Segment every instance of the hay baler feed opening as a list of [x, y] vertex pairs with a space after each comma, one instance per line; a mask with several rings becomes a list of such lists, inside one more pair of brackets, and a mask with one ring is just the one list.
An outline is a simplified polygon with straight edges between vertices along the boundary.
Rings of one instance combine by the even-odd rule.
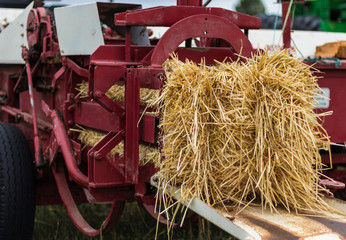
[[[8, 130], [10, 125], [16, 126], [17, 138], [22, 135], [21, 144], [28, 144], [32, 159], [22, 159], [24, 152], [20, 152], [15, 161], [33, 160], [34, 176], [24, 174], [28, 181], [27, 191], [18, 195], [24, 199], [27, 195], [31, 198], [34, 194], [31, 178], [36, 177], [36, 205], [63, 203], [74, 224], [80, 231], [89, 236], [96, 236], [112, 230], [120, 217], [127, 201], [137, 201], [152, 216], [162, 222], [166, 220], [155, 212], [155, 203], [159, 200], [156, 193], [161, 191], [157, 173], [160, 168], [159, 158], [162, 150], [162, 133], [159, 129], [162, 113], [157, 101], [167, 83], [166, 72], [162, 64], [174, 54], [182, 61], [188, 59], [196, 64], [202, 61], [208, 67], [220, 62], [246, 61], [258, 53], [252, 46], [247, 36], [248, 30], [260, 28], [261, 23], [258, 18], [219, 8], [202, 7], [202, 0], [178, 0], [176, 6], [141, 9], [141, 4], [95, 3], [55, 8], [54, 12], [42, 7], [35, 7], [32, 2], [16, 20], [0, 33], [0, 120], [4, 129]], [[240, 239], [263, 239], [280, 236], [313, 237], [333, 236], [342, 239], [345, 235], [345, 204], [332, 198], [326, 200], [327, 204], [340, 212], [325, 215], [317, 219], [298, 215], [280, 210], [273, 212], [250, 205], [240, 212], [213, 207], [197, 198], [191, 198], [190, 202], [181, 202], [198, 214]], [[99, 230], [91, 227], [79, 212], [77, 204], [86, 203], [112, 203], [111, 211]], [[27, 222], [27, 230], [15, 233], [16, 229], [4, 227], [14, 219], [6, 218], [5, 207], [0, 206], [0, 216], [5, 216], [0, 224], [0, 238], [9, 239], [30, 238], [34, 206], [28, 201], [22, 220]], [[149, 39], [147, 26], [169, 27], [160, 39]], [[6, 188], [13, 183], [19, 186], [17, 181], [27, 181], [17, 174], [12, 182], [1, 182], [0, 199], [7, 195]], [[22, 164], [14, 164], [11, 170], [29, 171], [32, 166], [27, 162]], [[337, 185], [334, 181], [321, 180], [326, 187], [343, 188], [344, 184]], [[0, 150], [0, 164], [11, 166]], [[177, 189], [170, 195], [179, 201], [181, 190]], [[0, 133], [0, 138], [6, 140], [6, 134]], [[310, 226], [305, 229], [298, 228], [302, 224]], [[340, 71], [346, 72], [345, 62]], [[193, 48], [193, 40], [198, 47]], [[16, 206], [23, 205], [19, 200]], [[178, 186], [170, 186], [173, 190]]]

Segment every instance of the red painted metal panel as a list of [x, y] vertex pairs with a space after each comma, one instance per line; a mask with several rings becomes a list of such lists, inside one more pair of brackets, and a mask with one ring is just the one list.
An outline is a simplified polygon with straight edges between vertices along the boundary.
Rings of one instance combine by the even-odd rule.
[[125, 62], [125, 46], [123, 45], [117, 46], [119, 45], [104, 45], [106, 46], [101, 46], [90, 56], [90, 60], [92, 65], [105, 66], [124, 66], [137, 63], [147, 55], [154, 47], [155, 46], [133, 46], [135, 45], [130, 46], [130, 58], [132, 62]]
[[121, 201], [122, 200], [134, 200], [133, 196], [134, 192], [133, 188], [129, 187], [127, 187], [124, 183], [123, 186], [118, 188], [113, 188], [109, 187], [105, 188], [89, 188], [89, 191], [93, 198], [93, 201], [98, 203], [103, 202], [109, 202], [115, 200]]
[[[332, 155], [332, 163], [335, 164], [345, 164], [346, 162], [346, 153], [336, 153]], [[322, 162], [325, 164], [330, 165], [330, 159], [329, 154], [327, 155], [328, 154], [323, 154], [322, 156], [321, 154], [322, 160]]]
[[88, 185], [93, 188], [107, 187], [122, 186], [124, 185], [124, 176], [123, 174], [119, 172], [119, 167], [113, 165], [118, 164], [123, 165], [123, 159], [122, 159], [118, 156], [112, 156], [109, 160], [105, 159], [97, 160], [95, 160], [92, 158], [89, 159], [88, 164], [89, 169], [88, 172], [90, 184]]
[[185, 61], [185, 59], [188, 59], [198, 63], [203, 59], [204, 59], [206, 64], [209, 65], [213, 65], [215, 64], [215, 60], [221, 62], [225, 60], [236, 60], [237, 58], [231, 48], [227, 47], [219, 48], [213, 48], [179, 48], [174, 51], [176, 52], [178, 56], [181, 61]]
[[139, 139], [143, 141], [151, 143], [155, 143], [155, 136], [156, 124], [155, 126], [156, 117], [155, 115], [145, 114], [142, 118], [139, 125]]
[[125, 102], [126, 106], [126, 115], [125, 148], [125, 183], [130, 183], [134, 184], [138, 183], [138, 177], [139, 155], [139, 130], [138, 126], [139, 116], [139, 81], [138, 72], [134, 69], [129, 68], [127, 72], [126, 87], [126, 98]]
[[202, 6], [202, 0], [177, 0], [177, 5], [181, 5], [194, 6]]
[[74, 122], [77, 124], [88, 127], [105, 131], [113, 131], [117, 132], [122, 128], [120, 118], [115, 114], [110, 112], [103, 108], [98, 104], [90, 102], [79, 102], [74, 112]]
[[120, 80], [124, 80], [125, 79], [126, 67], [124, 66], [104, 66], [96, 65], [94, 68], [93, 77], [93, 81], [89, 81], [89, 85], [93, 84], [93, 86], [88, 89], [93, 89], [94, 93], [94, 95], [103, 94], [112, 86]]
[[203, 14], [209, 14], [221, 17], [231, 22], [237, 26], [242, 29], [259, 29], [261, 26], [261, 19], [241, 13], [236, 12], [220, 8], [208, 8], [204, 7], [184, 6], [171, 6], [169, 7], [158, 7], [146, 9], [132, 11], [128, 11], [123, 13], [115, 14], [115, 25], [133, 25], [156, 26], [172, 26], [177, 22], [183, 19], [194, 15]]
[[[125, 128], [124, 122], [114, 113], [109, 112], [98, 104], [90, 102], [78, 102], [74, 112], [74, 123], [87, 127], [96, 129], [107, 132], [112, 131], [117, 132]], [[139, 125], [140, 129], [140, 139], [146, 142], [154, 143], [155, 137], [155, 121], [156, 117], [152, 115], [148, 114], [144, 114]]]
[[[91, 59], [91, 64], [95, 66], [114, 67], [121, 66], [125, 66], [129, 64], [140, 65], [150, 65], [150, 60], [154, 46], [147, 47], [145, 46], [131, 46], [131, 59], [135, 62], [128, 63], [124, 62], [124, 46], [109, 45], [105, 46], [101, 46], [92, 54]], [[186, 58], [196, 62], [200, 62], [201, 58], [205, 58], [207, 64], [213, 64], [216, 62], [214, 60], [222, 61], [230, 56], [232, 60], [236, 59], [234, 53], [231, 48], [223, 47], [209, 47], [205, 48], [178, 48], [174, 51], [178, 54], [179, 60], [180, 58], [183, 62]], [[154, 81], [153, 84], [157, 86], [155, 83], [155, 79], [149, 80], [143, 82], [141, 77], [141, 87], [144, 87], [157, 89], [158, 88], [151, 85], [151, 81]], [[148, 70], [144, 68], [143, 70]]]
[[345, 103], [346, 95], [346, 69], [338, 69], [334, 67], [334, 69], [323, 69], [324, 73], [318, 74], [323, 77], [318, 80], [318, 83], [321, 88], [328, 88], [330, 92], [330, 101], [329, 108], [325, 109], [317, 109], [316, 111], [318, 112], [333, 111], [333, 114], [330, 116], [326, 116], [323, 121], [323, 127], [327, 130], [328, 134], [331, 138], [331, 141], [337, 143], [342, 143], [346, 142], [346, 128], [344, 122], [346, 118], [346, 107]]
[[188, 39], [197, 37], [220, 38], [225, 40], [230, 43], [235, 52], [246, 57], [251, 57], [254, 52], [251, 44], [245, 34], [235, 25], [231, 22], [221, 17], [209, 14], [201, 14], [188, 17], [178, 22], [168, 29], [156, 46], [151, 57], [151, 65], [155, 67], [161, 67], [164, 62], [169, 56], [169, 55], [178, 48], [179, 44]]

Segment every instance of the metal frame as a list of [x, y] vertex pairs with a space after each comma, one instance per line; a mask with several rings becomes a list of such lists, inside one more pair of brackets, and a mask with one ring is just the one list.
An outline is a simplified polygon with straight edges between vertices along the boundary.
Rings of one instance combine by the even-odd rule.
[[[38, 192], [44, 192], [45, 188], [58, 190], [69, 214], [76, 227], [86, 235], [94, 236], [111, 229], [120, 217], [125, 201], [136, 200], [153, 216], [157, 217], [152, 206], [155, 202], [154, 195], [149, 186], [150, 178], [157, 172], [153, 165], [139, 166], [139, 142], [156, 145], [158, 132], [156, 128], [159, 117], [145, 113], [139, 122], [139, 117], [145, 109], [139, 103], [139, 91], [141, 87], [159, 89], [163, 88], [164, 76], [162, 64], [173, 51], [182, 59], [188, 58], [197, 62], [204, 56], [206, 64], [213, 64], [215, 59], [221, 61], [228, 57], [234, 60], [237, 53], [250, 58], [255, 52], [245, 33], [241, 29], [255, 29], [260, 27], [260, 19], [218, 8], [204, 8], [201, 0], [177, 0], [177, 6], [126, 11], [107, 18], [114, 18], [114, 27], [125, 29], [122, 40], [107, 38], [106, 45], [100, 42], [83, 53], [61, 56], [58, 42], [50, 22], [50, 15], [42, 8], [32, 9], [28, 20], [29, 42], [28, 49], [23, 49], [25, 68], [14, 66], [9, 70], [0, 69], [2, 79], [0, 83], [1, 121], [19, 125], [29, 140], [34, 140], [33, 149], [37, 168]], [[77, 202], [114, 202], [113, 207], [101, 230], [92, 229], [82, 217], [76, 207]], [[131, 26], [171, 26], [155, 46], [139, 46], [132, 43]], [[69, 130], [76, 124], [106, 132], [106, 136], [94, 147], [84, 148], [76, 141], [76, 134]], [[125, 85], [125, 102], [114, 102], [105, 95], [108, 89], [115, 84]], [[76, 85], [84, 80], [89, 82], [88, 103], [77, 97]], [[107, 153], [124, 140], [124, 156], [109, 157]], [[190, 49], [191, 38], [200, 37], [202, 49]], [[239, 230], [227, 221], [222, 220], [233, 234]], [[213, 209], [204, 213], [195, 210], [207, 218], [213, 218]], [[223, 39], [212, 48], [208, 39]], [[41, 204], [54, 202], [48, 195], [46, 200], [40, 199]], [[199, 201], [194, 199], [197, 209], [206, 207]], [[70, 188], [77, 188], [83, 196], [79, 197]], [[186, 48], [178, 48], [179, 44], [185, 41]], [[58, 25], [58, 39], [61, 32], [59, 28], [67, 26]], [[246, 238], [248, 234], [239, 234], [237, 236]], [[68, 38], [61, 37], [60, 44]], [[48, 181], [54, 177], [56, 183]]]
[[[125, 200], [137, 200], [152, 216], [156, 216], [153, 209], [154, 195], [148, 188], [149, 179], [156, 171], [152, 165], [139, 167], [139, 140], [155, 146], [157, 137], [156, 127], [157, 123], [157, 116], [150, 114], [144, 114], [139, 123], [139, 117], [145, 108], [139, 104], [139, 92], [140, 86], [159, 90], [163, 85], [164, 72], [161, 65], [171, 52], [177, 51], [181, 57], [191, 56], [189, 58], [198, 61], [203, 55], [210, 64], [216, 59], [222, 60], [227, 56], [232, 56], [236, 53], [251, 56], [254, 50], [247, 38], [237, 25], [248, 28], [259, 28], [259, 22], [257, 18], [219, 9], [200, 7], [200, 1], [181, 1], [178, 6], [168, 8], [162, 21], [155, 19], [155, 25], [172, 25], [156, 46], [137, 46], [132, 43], [131, 26], [141, 21], [145, 26], [153, 22], [152, 13], [159, 13], [160, 9], [154, 8], [150, 10], [134, 10], [118, 15], [133, 22], [114, 20], [115, 26], [125, 28], [124, 40], [113, 45], [111, 39], [108, 39], [109, 45], [98, 44], [98, 48], [89, 56], [66, 56], [67, 52], [60, 56], [59, 46], [50, 24], [50, 16], [42, 7], [31, 10], [28, 20], [29, 32], [28, 36], [29, 42], [28, 49], [23, 48], [23, 54], [26, 64], [25, 71], [17, 73], [15, 86], [8, 85], [8, 91], [12, 91], [13, 86], [19, 97], [19, 107], [11, 106], [1, 106], [2, 110], [11, 116], [7, 122], [18, 122], [30, 140], [33, 130], [36, 167], [43, 167], [38, 172], [38, 186], [47, 184], [46, 172], [53, 175], [63, 203], [76, 227], [86, 235], [95, 236], [101, 232], [111, 229], [119, 218]], [[102, 230], [93, 229], [84, 220], [75, 205], [79, 201], [120, 203], [118, 207], [112, 209]], [[75, 141], [74, 134], [68, 130], [76, 124], [104, 131], [108, 134], [95, 146], [84, 149]], [[201, 51], [187, 48], [177, 49], [181, 41], [189, 41], [191, 37], [220, 38], [230, 43], [227, 47], [207, 48]], [[125, 84], [125, 102], [114, 102], [104, 94], [113, 84]], [[84, 102], [76, 96], [75, 85], [83, 81], [89, 81], [89, 99], [94, 102]], [[124, 156], [109, 157], [108, 152], [124, 140]], [[85, 194], [84, 198], [79, 198], [69, 189], [76, 184]], [[65, 40], [58, 23], [58, 35], [60, 46]], [[58, 22], [64, 9], [56, 9]], [[95, 118], [95, 114], [102, 116], [106, 121]], [[184, 4], [197, 6], [192, 8]], [[141, 15], [143, 11], [150, 14]], [[27, 87], [23, 86], [28, 81]], [[238, 16], [242, 21], [237, 20]]]

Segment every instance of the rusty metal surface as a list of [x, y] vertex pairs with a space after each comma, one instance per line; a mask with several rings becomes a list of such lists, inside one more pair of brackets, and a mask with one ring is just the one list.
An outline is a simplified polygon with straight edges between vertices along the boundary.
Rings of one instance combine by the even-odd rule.
[[276, 213], [269, 210], [263, 210], [259, 207], [250, 206], [237, 215], [233, 212], [226, 213], [224, 212], [220, 213], [226, 217], [235, 216], [233, 223], [246, 231], [256, 239], [305, 239], [309, 240], [326, 239], [346, 239], [346, 202], [337, 199], [329, 198], [325, 198], [326, 202], [337, 210], [341, 212], [340, 214], [332, 213], [327, 213], [324, 215], [315, 216], [292, 213], [288, 213], [287, 211], [279, 209]]

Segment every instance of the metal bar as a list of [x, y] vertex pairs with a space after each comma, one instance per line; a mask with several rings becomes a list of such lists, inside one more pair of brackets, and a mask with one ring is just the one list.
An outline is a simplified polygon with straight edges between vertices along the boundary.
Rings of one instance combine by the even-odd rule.
[[291, 46], [291, 15], [289, 7], [290, 7], [290, 2], [282, 2], [282, 26], [284, 27], [283, 32], [283, 47], [286, 48], [290, 48]]
[[[0, 109], [5, 112], [15, 117], [16, 118], [22, 119], [26, 122], [30, 124], [33, 124], [33, 119], [31, 114], [24, 112], [21, 110], [20, 109], [8, 106], [0, 106]], [[51, 130], [53, 127], [51, 124], [40, 119], [37, 119], [37, 124], [39, 129], [43, 131]]]
[[62, 152], [65, 162], [68, 171], [71, 178], [78, 184], [84, 187], [88, 187], [88, 177], [83, 174], [79, 169], [77, 163], [77, 162], [71, 150], [73, 149], [68, 136], [65, 129], [66, 129], [63, 123], [60, 119], [56, 111], [54, 109], [51, 114], [51, 116], [54, 126], [53, 130], [55, 134], [57, 140]]
[[87, 78], [89, 77], [89, 70], [87, 69], [85, 69], [79, 66], [74, 62], [70, 59], [66, 57], [64, 58], [66, 62], [66, 66], [78, 75], [82, 77]]
[[106, 219], [103, 223], [100, 229], [97, 230], [90, 226], [88, 222], [84, 218], [81, 214], [74, 200], [65, 177], [64, 170], [63, 166], [56, 166], [53, 170], [54, 177], [58, 188], [59, 194], [72, 221], [74, 224], [80, 231], [89, 236], [97, 236], [101, 234], [99, 233], [104, 233], [113, 229], [114, 228], [122, 213], [125, 205], [125, 201], [113, 201], [112, 207]]
[[65, 72], [66, 71], [66, 67], [64, 64], [54, 75], [52, 80], [52, 84], [51, 84], [53, 89], [54, 89], [57, 81]]
[[126, 26], [125, 39], [125, 60], [126, 62], [130, 62], [131, 58], [131, 34], [130, 36], [131, 28], [128, 26]]
[[69, 138], [66, 131], [66, 128], [63, 122], [60, 118], [56, 110], [50, 110], [47, 104], [42, 100], [42, 109], [46, 114], [46, 115], [51, 117], [53, 124], [53, 130], [57, 140], [59, 146], [63, 155], [64, 159], [68, 172], [70, 176], [75, 182], [83, 187], [88, 187], [89, 185], [88, 177], [83, 174], [79, 169], [75, 158], [72, 152], [73, 147], [72, 146]]
[[22, 71], [21, 71], [17, 81], [14, 87], [13, 88], [13, 92], [16, 92], [23, 78], [24, 69], [25, 69], [24, 67]]
[[31, 69], [29, 61], [28, 50], [25, 48], [23, 48], [23, 56], [25, 63], [27, 75], [29, 94], [32, 113], [32, 118], [34, 135], [34, 139], [35, 157], [36, 167], [40, 167], [44, 165], [42, 148], [41, 146], [40, 139], [38, 133], [38, 127], [36, 113], [36, 108], [34, 99], [33, 84], [32, 80]]
[[[112, 132], [111, 132], [108, 134], [99, 142], [101, 144], [97, 144], [89, 151], [95, 151], [94, 154], [94, 158], [96, 159], [100, 159], [106, 157], [109, 152], [123, 140], [124, 132], [125, 131], [121, 131], [117, 133], [116, 134]], [[105, 141], [102, 140], [105, 139]]]
[[106, 96], [102, 96], [101, 92], [99, 95], [97, 92], [95, 97], [94, 95], [94, 100], [97, 102], [107, 110], [111, 112], [115, 112], [120, 118], [123, 118], [125, 114], [125, 110], [117, 103], [113, 102], [111, 99]]
[[126, 110], [126, 120], [125, 143], [125, 183], [132, 183], [136, 184], [138, 181], [139, 142], [139, 129], [138, 125], [139, 117], [139, 83], [138, 72], [134, 69], [129, 69], [127, 73], [126, 86], [125, 102]]
[[160, 7], [156, 7], [148, 9], [144, 9], [121, 13], [116, 14], [114, 19], [115, 25], [122, 26], [171, 26], [183, 19], [194, 15], [203, 14], [209, 14], [218, 16], [224, 18], [229, 21], [233, 23], [242, 29], [259, 29], [261, 26], [261, 21], [259, 18], [236, 12], [220, 8], [192, 7], [179, 5], [181, 6]]

